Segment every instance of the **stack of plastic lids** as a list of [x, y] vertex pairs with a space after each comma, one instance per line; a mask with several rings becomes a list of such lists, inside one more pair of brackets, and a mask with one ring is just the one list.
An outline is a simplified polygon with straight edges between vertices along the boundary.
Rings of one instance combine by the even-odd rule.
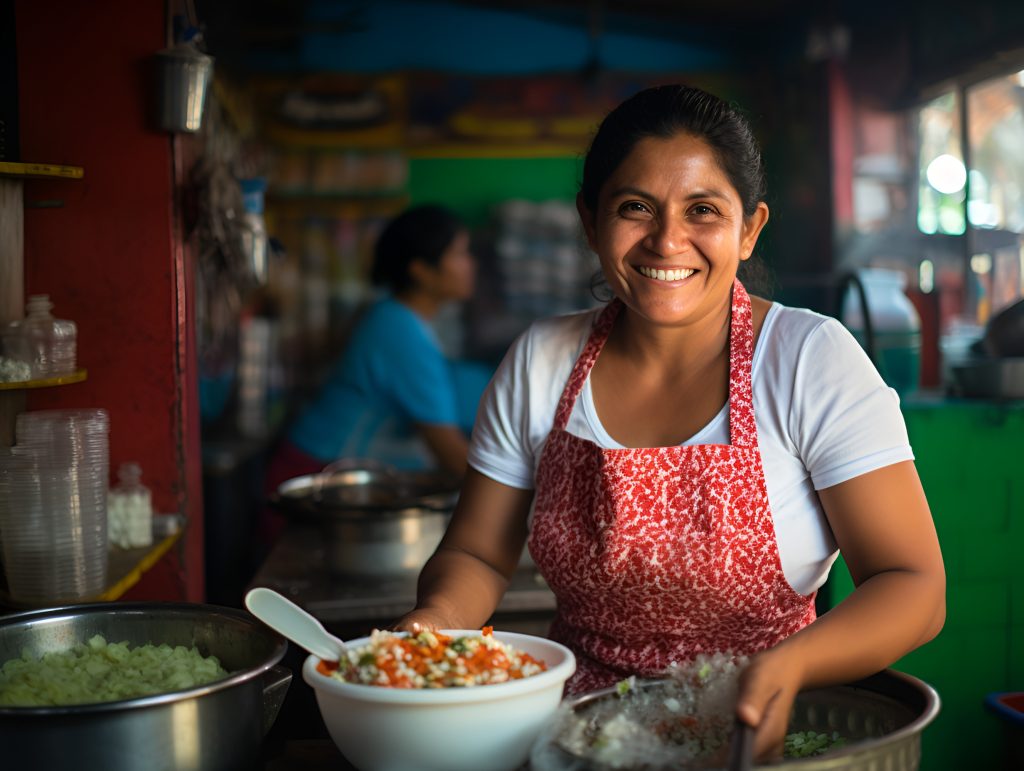
[[25, 412], [16, 417], [16, 445], [0, 453], [0, 541], [3, 547], [3, 563], [11, 598], [18, 602], [33, 604], [92, 598], [105, 591], [108, 576], [107, 499], [109, 461], [107, 412], [98, 409]]

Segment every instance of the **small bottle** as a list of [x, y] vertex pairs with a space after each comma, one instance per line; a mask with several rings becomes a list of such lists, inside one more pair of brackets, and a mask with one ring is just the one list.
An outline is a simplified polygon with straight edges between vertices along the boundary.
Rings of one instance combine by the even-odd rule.
[[136, 463], [127, 462], [120, 465], [118, 472], [119, 483], [108, 492], [108, 534], [110, 542], [125, 548], [145, 547], [152, 544], [152, 507], [150, 490], [141, 483], [141, 467]]
[[32, 368], [32, 377], [45, 378], [74, 373], [76, 366], [77, 328], [73, 321], [55, 318], [50, 311], [54, 307], [47, 294], [30, 295], [26, 308], [26, 316], [23, 320], [12, 322], [7, 332], [21, 336]]
[[243, 253], [246, 257], [252, 278], [259, 284], [265, 284], [268, 277], [268, 263], [269, 241], [264, 220], [264, 195], [267, 185], [266, 180], [261, 177], [240, 179], [240, 185], [243, 197], [244, 215], [240, 230]]

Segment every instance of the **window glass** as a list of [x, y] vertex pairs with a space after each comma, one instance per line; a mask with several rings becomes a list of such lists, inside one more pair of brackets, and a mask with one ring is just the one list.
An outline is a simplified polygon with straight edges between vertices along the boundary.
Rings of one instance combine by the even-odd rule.
[[966, 192], [966, 173], [962, 151], [959, 103], [955, 92], [949, 92], [925, 105], [919, 112], [919, 138], [918, 229], [925, 234], [961, 235], [965, 232], [964, 204]]
[[973, 257], [969, 267], [973, 274], [970, 286], [975, 292], [973, 299], [978, 321], [983, 323], [994, 313], [1014, 302], [1024, 293], [1022, 257], [1024, 251], [1024, 159], [1024, 71], [981, 82], [965, 89], [966, 97], [970, 168], [966, 213], [971, 226], [968, 236]]
[[1024, 113], [1021, 106], [1024, 101], [1024, 71], [981, 83], [966, 90], [971, 169], [968, 214], [972, 226], [980, 228], [998, 228], [1024, 234]]

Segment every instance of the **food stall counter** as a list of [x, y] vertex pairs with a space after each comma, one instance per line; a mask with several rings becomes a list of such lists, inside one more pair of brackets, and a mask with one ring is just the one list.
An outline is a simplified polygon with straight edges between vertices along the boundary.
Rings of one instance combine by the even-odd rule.
[[[274, 546], [250, 583], [250, 587], [265, 586], [284, 594], [316, 617], [331, 631], [344, 639], [364, 634], [375, 626], [390, 624], [415, 605], [416, 573], [385, 577], [339, 575], [327, 568], [327, 546], [316, 528], [290, 526]], [[535, 567], [527, 560], [523, 560], [492, 620], [495, 626], [506, 630], [545, 635], [555, 610], [555, 598]]]

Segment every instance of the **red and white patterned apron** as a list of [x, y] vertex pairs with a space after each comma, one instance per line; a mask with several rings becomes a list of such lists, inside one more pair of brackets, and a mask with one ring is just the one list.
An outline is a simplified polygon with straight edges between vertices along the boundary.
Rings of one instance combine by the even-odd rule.
[[753, 330], [750, 299], [738, 279], [734, 284], [730, 324], [729, 443], [647, 448], [606, 449], [565, 431], [571, 411], [620, 311], [621, 303], [615, 300], [599, 315], [564, 390], [538, 467], [532, 527], [528, 541], [530, 553], [555, 595], [559, 605], [550, 635], [575, 651], [579, 666], [566, 691], [577, 693], [604, 687], [632, 674], [655, 675], [673, 662], [686, 662], [701, 653], [726, 651], [747, 655], [771, 647], [815, 619], [814, 595], [801, 596], [788, 584], [781, 567], [758, 444], [751, 389]]

